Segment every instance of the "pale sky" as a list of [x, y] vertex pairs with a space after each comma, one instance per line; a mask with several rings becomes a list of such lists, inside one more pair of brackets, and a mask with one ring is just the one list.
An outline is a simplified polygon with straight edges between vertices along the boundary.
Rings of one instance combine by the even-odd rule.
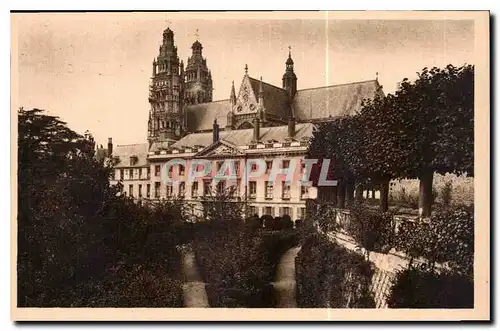
[[443, 67], [449, 63], [459, 66], [465, 63], [474, 64], [474, 22], [461, 20], [342, 20], [325, 17], [324, 13], [308, 13], [283, 20], [284, 13], [267, 13], [265, 18], [247, 19], [241, 12], [236, 19], [235, 14], [207, 13], [181, 18], [180, 14], [164, 13], [14, 14], [13, 18], [17, 31], [17, 62], [18, 86], [12, 86], [12, 93], [17, 95], [18, 106], [42, 108], [66, 121], [73, 130], [82, 133], [88, 128], [100, 144], [106, 145], [108, 137], [113, 137], [114, 144], [146, 143], [148, 110], [148, 85], [152, 70], [152, 60], [158, 53], [163, 31], [168, 25], [173, 30], [179, 57], [186, 62], [198, 28], [199, 39], [203, 46], [203, 54], [212, 73], [215, 100], [228, 99], [232, 82], [238, 88], [244, 73], [244, 65], [248, 64], [250, 76], [257, 78], [262, 76], [264, 81], [280, 87], [290, 44], [300, 89], [374, 79], [377, 73], [385, 93], [392, 93], [403, 78], [413, 79], [423, 67]]

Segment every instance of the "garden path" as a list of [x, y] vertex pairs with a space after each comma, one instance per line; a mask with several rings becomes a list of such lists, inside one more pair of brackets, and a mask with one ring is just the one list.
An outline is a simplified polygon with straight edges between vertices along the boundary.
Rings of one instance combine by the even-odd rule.
[[192, 308], [204, 308], [209, 307], [208, 299], [204, 283], [199, 273], [196, 265], [194, 252], [190, 249], [185, 248], [181, 250], [182, 254], [182, 268], [184, 276], [184, 284], [182, 285], [185, 307]]
[[300, 246], [289, 249], [281, 258], [277, 268], [276, 280], [273, 284], [277, 295], [277, 308], [297, 308], [296, 297], [296, 290], [295, 267], [295, 258], [300, 250]]

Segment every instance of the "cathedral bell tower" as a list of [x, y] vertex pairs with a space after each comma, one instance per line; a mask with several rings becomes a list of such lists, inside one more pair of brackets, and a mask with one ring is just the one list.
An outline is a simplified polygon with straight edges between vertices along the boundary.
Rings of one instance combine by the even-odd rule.
[[291, 101], [294, 97], [296, 93], [297, 89], [297, 78], [294, 72], [294, 63], [291, 57], [291, 48], [289, 45], [289, 56], [287, 60], [286, 61], [286, 70], [284, 74], [282, 79], [283, 83], [283, 89], [285, 89], [288, 93], [290, 99]]
[[152, 76], [149, 88], [149, 98], [150, 108], [148, 124], [148, 140], [150, 143], [160, 141], [175, 141], [179, 139], [183, 136], [185, 127], [183, 109], [184, 84], [182, 74], [183, 69], [177, 54], [177, 48], [174, 44], [174, 32], [168, 27], [163, 33], [163, 42], [159, 49], [159, 54], [153, 61]]
[[189, 105], [210, 102], [212, 102], [212, 93], [213, 89], [211, 73], [207, 66], [207, 62], [206, 58], [203, 58], [202, 53], [203, 46], [197, 39], [192, 45], [192, 55], [188, 59], [184, 74], [185, 86], [184, 96], [185, 104]]

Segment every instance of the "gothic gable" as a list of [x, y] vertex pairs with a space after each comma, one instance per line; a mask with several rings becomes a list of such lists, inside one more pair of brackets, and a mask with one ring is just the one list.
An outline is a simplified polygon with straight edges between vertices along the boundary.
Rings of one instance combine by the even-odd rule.
[[254, 113], [256, 113], [258, 109], [258, 102], [257, 95], [258, 91], [254, 91], [251, 83], [249, 77], [245, 75], [240, 86], [236, 102], [233, 111], [235, 115]]

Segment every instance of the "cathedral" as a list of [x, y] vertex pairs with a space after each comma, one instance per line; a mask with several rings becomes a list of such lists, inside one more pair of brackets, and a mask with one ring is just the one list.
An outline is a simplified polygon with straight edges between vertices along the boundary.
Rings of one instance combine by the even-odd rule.
[[[255, 180], [244, 183], [239, 175], [233, 193], [236, 200], [244, 202], [248, 214], [280, 216], [287, 214], [294, 220], [304, 218], [306, 199], [315, 198], [314, 188], [298, 184], [267, 180], [273, 162], [279, 162], [282, 167], [300, 164], [307, 152], [309, 141], [313, 136], [317, 124], [342, 116], [349, 116], [360, 110], [362, 101], [384, 93], [377, 79], [337, 85], [298, 90], [298, 78], [294, 71], [294, 63], [290, 49], [285, 60], [281, 87], [267, 83], [260, 78], [250, 77], [247, 65], [242, 66], [243, 76], [236, 80], [240, 85], [232, 85], [227, 99], [212, 101], [213, 82], [207, 59], [203, 57], [203, 45], [197, 40], [193, 42], [191, 55], [185, 63], [179, 59], [172, 29], [168, 28], [163, 32], [163, 39], [157, 55], [152, 61], [152, 75], [149, 88], [148, 142], [129, 145], [118, 145], [113, 149], [111, 138], [107, 147], [112, 151], [115, 171], [112, 183], [122, 182], [124, 193], [140, 201], [144, 199], [156, 200], [182, 196], [193, 208], [193, 212], [199, 211], [201, 198], [211, 194], [212, 190], [226, 187], [222, 180], [214, 188], [210, 176], [192, 182], [180, 180], [173, 184], [165, 184], [162, 166], [174, 158], [211, 160], [214, 169], [218, 168], [223, 159], [235, 159], [237, 169], [244, 169], [248, 159], [263, 159], [266, 163], [266, 173]], [[178, 165], [171, 168], [177, 177], [182, 179], [186, 174], [186, 166]]]

